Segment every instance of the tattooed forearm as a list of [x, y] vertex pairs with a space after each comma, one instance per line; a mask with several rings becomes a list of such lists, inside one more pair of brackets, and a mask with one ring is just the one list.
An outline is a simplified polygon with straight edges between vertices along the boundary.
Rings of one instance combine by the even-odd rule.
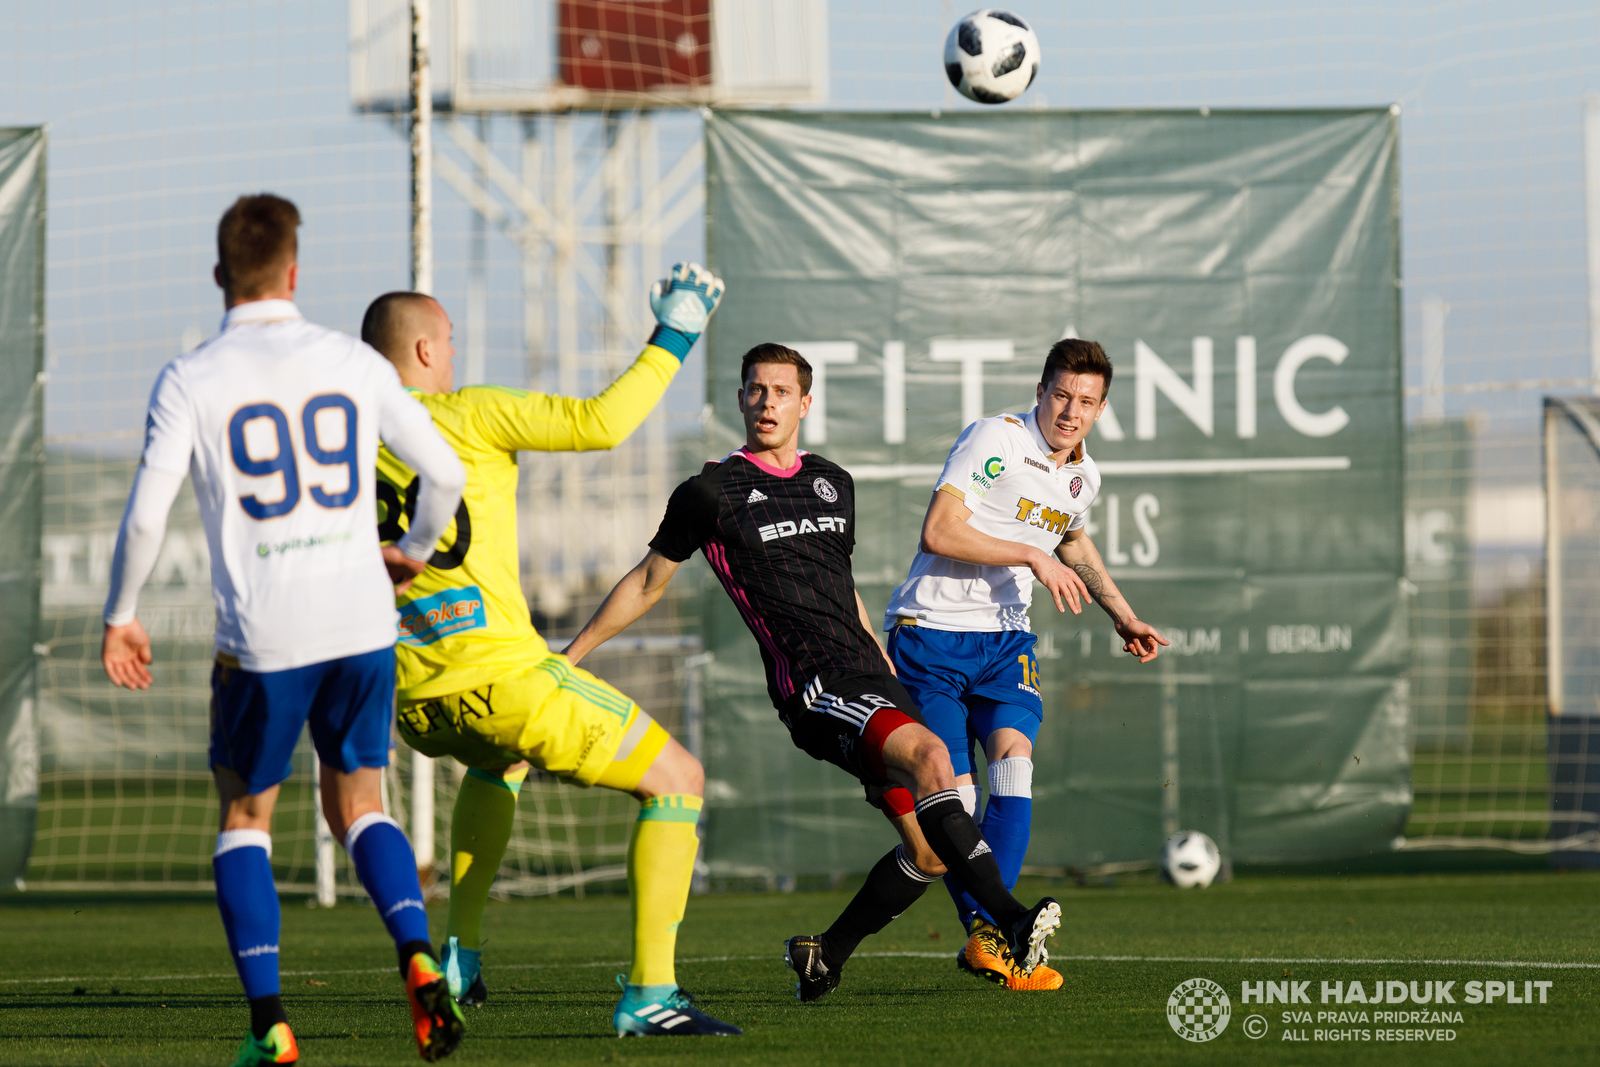
[[1088, 563], [1079, 562], [1072, 564], [1073, 569], [1079, 576], [1092, 597], [1103, 607], [1110, 600], [1119, 598], [1117, 594], [1108, 591], [1099, 571]]

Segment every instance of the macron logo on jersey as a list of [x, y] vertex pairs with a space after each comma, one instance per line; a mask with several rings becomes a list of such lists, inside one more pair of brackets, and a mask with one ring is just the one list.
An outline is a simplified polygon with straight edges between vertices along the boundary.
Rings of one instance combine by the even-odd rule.
[[758, 531], [763, 542], [810, 533], [826, 531], [844, 533], [847, 522], [846, 518], [822, 516], [818, 518], [814, 524], [810, 518], [802, 519], [798, 525], [792, 521], [784, 521], [759, 527]]
[[752, 489], [746, 501], [748, 503], [754, 503], [770, 499], [758, 489]]

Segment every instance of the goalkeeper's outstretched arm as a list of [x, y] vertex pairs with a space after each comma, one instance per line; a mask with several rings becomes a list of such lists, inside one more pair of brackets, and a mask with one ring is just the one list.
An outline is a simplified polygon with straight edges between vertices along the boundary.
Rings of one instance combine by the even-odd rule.
[[658, 323], [647, 345], [631, 367], [597, 397], [581, 399], [536, 393], [482, 407], [474, 415], [485, 440], [506, 451], [579, 451], [612, 449], [622, 442], [641, 424], [658, 403], [721, 300], [725, 288], [722, 281], [696, 264], [677, 264], [668, 278], [654, 283], [649, 299]]
[[584, 626], [565, 650], [565, 655], [574, 665], [597, 647], [620, 633], [645, 614], [659, 601], [668, 583], [681, 564], [651, 550], [638, 565], [625, 575], [608, 595], [595, 614]]

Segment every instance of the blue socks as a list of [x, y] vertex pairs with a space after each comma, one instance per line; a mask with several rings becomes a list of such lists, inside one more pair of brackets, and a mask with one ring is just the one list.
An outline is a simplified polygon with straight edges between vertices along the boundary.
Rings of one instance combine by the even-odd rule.
[[[261, 1039], [273, 1023], [286, 1020], [280, 998], [279, 952], [280, 912], [270, 861], [272, 838], [266, 831], [245, 829], [220, 832], [213, 859], [218, 905], [232, 955], [252, 1013], [252, 1034]], [[381, 813], [371, 813], [356, 820], [346, 837], [346, 846], [361, 881], [372, 898], [399, 951], [402, 971], [413, 952], [431, 952], [427, 920], [413, 853], [407, 839], [393, 819]]]
[[235, 830], [219, 833], [213, 863], [218, 904], [233, 959], [248, 999], [277, 996], [280, 992], [279, 961], [280, 910], [270, 862], [271, 836], [261, 830]]
[[394, 819], [380, 812], [372, 812], [358, 818], [350, 827], [345, 840], [345, 846], [362, 884], [366, 888], [402, 957], [402, 967], [416, 944], [427, 950], [429, 941], [428, 922], [417, 872], [416, 859], [408, 840]]

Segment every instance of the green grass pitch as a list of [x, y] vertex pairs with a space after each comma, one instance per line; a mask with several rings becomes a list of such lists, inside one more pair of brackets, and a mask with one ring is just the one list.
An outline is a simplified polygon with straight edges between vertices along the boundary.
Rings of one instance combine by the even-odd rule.
[[[714, 895], [693, 898], [680, 938], [679, 978], [712, 1013], [745, 1028], [744, 1038], [617, 1040], [608, 1025], [627, 948], [628, 905], [617, 896], [491, 904], [486, 918], [488, 1007], [468, 1013], [468, 1039], [452, 1064], [824, 1064], [828, 1065], [1194, 1063], [1593, 1063], [1600, 1028], [1600, 875], [1513, 872], [1485, 874], [1254, 877], [1187, 894], [1147, 881], [1084, 890], [1025, 880], [1018, 895], [1058, 894], [1066, 919], [1052, 950], [1067, 983], [1056, 993], [1008, 993], [959, 973], [952, 958], [962, 935], [940, 887], [860, 950], [838, 991], [819, 1004], [799, 1005], [780, 955], [785, 936], [825, 928], [849, 893]], [[0, 1065], [227, 1065], [248, 1021], [213, 903], [204, 897], [8, 894], [1, 899]], [[318, 911], [286, 897], [282, 938], [285, 1000], [308, 1067], [418, 1063], [387, 939], [372, 908], [351, 904]], [[1362, 983], [1452, 981], [1460, 1023], [1318, 1023], [1317, 1012], [1364, 1009], [1317, 1004], [1321, 982]], [[1181, 1040], [1167, 1022], [1167, 997], [1179, 983], [1198, 976], [1216, 981], [1231, 998], [1230, 1026], [1207, 1044]], [[1551, 982], [1545, 1004], [1465, 1004], [1469, 981]], [[1241, 1004], [1241, 982], [1308, 980], [1312, 1005]], [[1378, 1030], [1453, 1031], [1444, 1043], [1377, 1041]], [[1372, 1031], [1373, 1040], [1318, 1041], [1314, 1034], [1332, 1029]], [[1267, 1034], [1253, 1041], [1244, 1031], [1250, 1013], [1266, 1020]], [[1310, 1013], [1310, 1022], [1284, 1021], [1285, 1010]], [[1433, 1010], [1386, 1004], [1364, 1010]], [[1580, 966], [1504, 966], [1509, 961]]]

